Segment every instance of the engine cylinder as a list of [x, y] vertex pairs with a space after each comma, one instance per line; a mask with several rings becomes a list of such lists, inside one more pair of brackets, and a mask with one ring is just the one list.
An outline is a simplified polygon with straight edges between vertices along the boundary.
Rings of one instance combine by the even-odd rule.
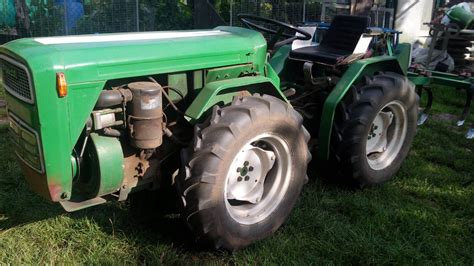
[[154, 149], [158, 147], [162, 144], [163, 126], [162, 89], [159, 84], [151, 82], [136, 82], [128, 84], [128, 87], [132, 93], [133, 97], [131, 102], [128, 103], [128, 110], [129, 132], [131, 140], [131, 145], [140, 149]]

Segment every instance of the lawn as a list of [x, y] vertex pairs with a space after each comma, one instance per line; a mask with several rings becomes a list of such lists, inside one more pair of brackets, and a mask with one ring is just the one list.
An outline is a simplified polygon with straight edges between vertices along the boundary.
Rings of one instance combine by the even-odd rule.
[[[139, 225], [131, 220], [126, 203], [110, 203], [80, 212], [67, 214], [57, 205], [49, 204], [31, 192], [24, 180], [7, 141], [7, 127], [0, 127], [0, 241], [0, 264], [87, 263], [134, 264], [138, 263], [159, 264], [209, 263], [226, 264], [389, 264], [474, 264], [474, 140], [465, 140], [464, 135], [467, 129], [454, 127], [450, 117], [439, 113], [459, 114], [463, 103], [462, 93], [452, 90], [440, 89], [435, 92], [437, 102], [434, 107], [435, 117], [419, 129], [413, 148], [396, 179], [381, 187], [352, 191], [326, 184], [310, 173], [313, 178], [306, 185], [300, 200], [288, 221], [275, 235], [244, 250], [233, 253], [207, 251], [197, 248], [180, 219], [172, 216], [147, 226]], [[469, 118], [474, 122], [474, 115]]]

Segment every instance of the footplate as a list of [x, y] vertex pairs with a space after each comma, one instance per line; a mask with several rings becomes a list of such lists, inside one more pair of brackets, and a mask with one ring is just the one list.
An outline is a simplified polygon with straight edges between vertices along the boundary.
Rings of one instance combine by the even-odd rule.
[[64, 209], [68, 212], [73, 212], [84, 209], [90, 207], [106, 203], [106, 199], [99, 197], [97, 197], [92, 199], [80, 202], [63, 201], [61, 202], [60, 203]]

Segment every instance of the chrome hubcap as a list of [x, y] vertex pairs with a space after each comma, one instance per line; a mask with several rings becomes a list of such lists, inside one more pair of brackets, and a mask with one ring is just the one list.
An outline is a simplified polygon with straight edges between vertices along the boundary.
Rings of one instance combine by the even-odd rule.
[[398, 101], [393, 101], [384, 106], [373, 121], [367, 137], [366, 150], [367, 159], [370, 167], [375, 170], [380, 170], [385, 168], [391, 164], [394, 161], [401, 149], [406, 136], [407, 128], [407, 116], [404, 106]]
[[287, 144], [281, 137], [267, 133], [258, 136], [245, 144], [235, 156], [228, 170], [226, 177], [225, 191], [226, 207], [232, 218], [242, 224], [254, 224], [264, 219], [273, 213], [284, 197], [289, 185], [289, 176], [292, 170], [290, 159], [290, 151]]

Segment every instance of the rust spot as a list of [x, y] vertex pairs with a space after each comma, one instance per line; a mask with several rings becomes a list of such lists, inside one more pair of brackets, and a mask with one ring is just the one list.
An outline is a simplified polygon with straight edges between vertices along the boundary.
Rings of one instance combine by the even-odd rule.
[[63, 191], [62, 190], [62, 186], [53, 182], [50, 182], [50, 184], [48, 184], [49, 193], [52, 201], [60, 201], [62, 198]]
[[237, 92], [237, 96], [240, 97], [244, 97], [251, 96], [251, 95], [248, 91], [244, 90], [245, 91], [241, 91]]
[[47, 176], [44, 174], [40, 174], [32, 169], [20, 160], [18, 160], [21, 167], [23, 173], [31, 189], [41, 196], [48, 200], [53, 201], [55, 201], [55, 198], [52, 193], [50, 193], [51, 190], [47, 182]]

